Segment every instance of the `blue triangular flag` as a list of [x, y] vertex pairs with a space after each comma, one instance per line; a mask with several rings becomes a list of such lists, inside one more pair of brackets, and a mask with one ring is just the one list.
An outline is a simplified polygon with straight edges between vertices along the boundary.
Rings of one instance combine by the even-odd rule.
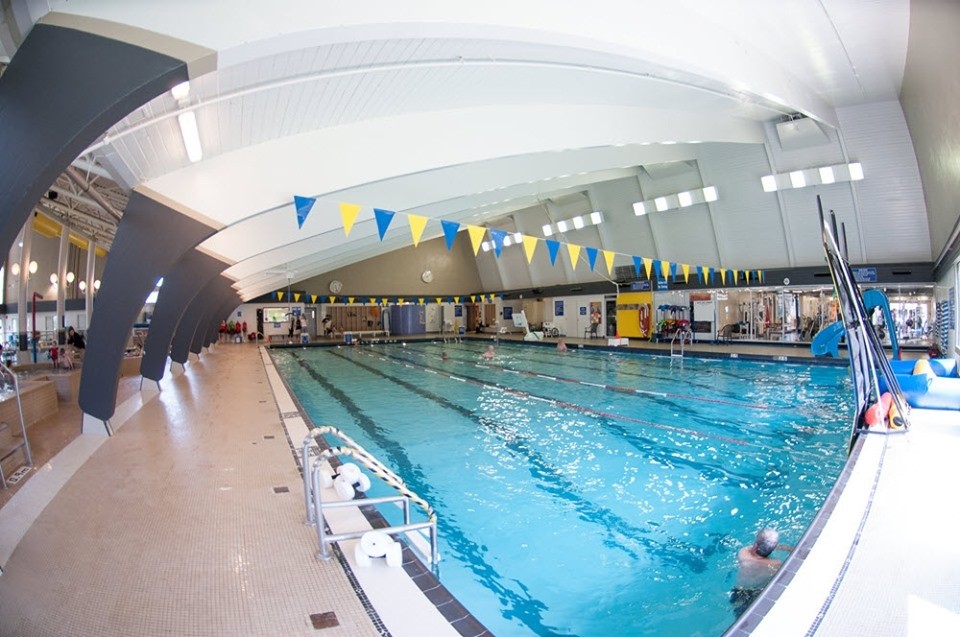
[[294, 198], [298, 224], [298, 228], [301, 228], [316, 201], [315, 198], [295, 196]]
[[505, 231], [490, 228], [489, 232], [493, 240], [495, 255], [499, 259], [503, 247], [504, 239], [508, 233]]
[[671, 277], [675, 279], [677, 275], [678, 263], [674, 262], [673, 261], [670, 265], [670, 269]]
[[555, 262], [557, 257], [560, 245], [560, 242], [555, 240], [545, 240], [548, 250], [550, 258], [551, 264], [555, 266]]
[[441, 220], [442, 227], [446, 240], [446, 244], [448, 251], [452, 250], [455, 238], [461, 224], [453, 221]]
[[374, 212], [378, 229], [380, 240], [382, 241], [389, 226], [396, 212], [377, 208], [374, 208]]
[[655, 279], [659, 280], [662, 276], [662, 271], [661, 260], [655, 259], [652, 264], [652, 274]]
[[596, 260], [599, 252], [597, 248], [587, 247], [585, 249], [587, 253], [589, 266], [591, 271], [593, 271], [595, 266]]
[[638, 278], [640, 277], [642, 265], [642, 258], [637, 256], [632, 257], [634, 263], [635, 273]]

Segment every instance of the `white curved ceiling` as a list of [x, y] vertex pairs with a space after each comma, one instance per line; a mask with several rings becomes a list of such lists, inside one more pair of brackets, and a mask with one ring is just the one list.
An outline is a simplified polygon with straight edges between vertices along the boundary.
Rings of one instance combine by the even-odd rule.
[[[167, 92], [116, 124], [81, 157], [107, 167], [127, 187], [142, 185], [225, 226], [201, 247], [225, 259], [244, 299], [287, 285], [285, 275], [265, 272], [295, 270], [299, 281], [410, 244], [397, 233], [382, 243], [368, 214], [345, 239], [336, 205], [339, 200], [493, 227], [498, 220], [551, 196], [635, 174], [639, 166], [698, 158], [692, 143], [763, 144], [764, 124], [800, 112], [828, 126], [838, 125], [837, 107], [897, 99], [906, 55], [909, 9], [908, 0], [769, 2], [759, 0], [647, 2], [389, 2], [339, 3], [302, 0], [268, 3], [221, 0], [178, 4], [74, 0], [27, 3], [34, 22], [49, 10], [126, 24], [216, 50], [218, 70], [192, 79], [189, 101], [180, 104]], [[202, 162], [189, 163], [175, 117], [186, 109], [196, 112], [204, 154]], [[303, 228], [297, 229], [293, 195], [320, 199]], [[425, 237], [440, 236], [439, 224], [431, 224]]]

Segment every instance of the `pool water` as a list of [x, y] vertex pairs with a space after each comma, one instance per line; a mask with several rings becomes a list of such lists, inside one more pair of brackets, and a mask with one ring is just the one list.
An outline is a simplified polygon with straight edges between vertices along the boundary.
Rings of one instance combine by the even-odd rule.
[[[578, 350], [563, 354], [542, 346], [499, 344], [493, 361], [479, 358], [486, 344], [466, 342], [284, 350], [272, 351], [276, 365], [315, 424], [336, 425], [389, 466], [438, 511], [442, 582], [494, 635], [720, 635], [735, 617], [727, 596], [736, 575], [736, 551], [766, 524], [779, 529], [782, 543], [795, 543], [818, 510], [843, 466], [852, 407], [847, 368], [691, 358], [675, 359], [631, 353]], [[390, 492], [375, 482], [371, 496]]]

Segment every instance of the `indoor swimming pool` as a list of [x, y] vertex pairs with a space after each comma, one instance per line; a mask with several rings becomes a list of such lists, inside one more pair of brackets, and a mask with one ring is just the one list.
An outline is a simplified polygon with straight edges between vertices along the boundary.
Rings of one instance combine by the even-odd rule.
[[[778, 528], [784, 543], [796, 543], [824, 500], [845, 461], [852, 407], [847, 367], [650, 356], [628, 352], [572, 350], [564, 354], [543, 346], [498, 344], [492, 361], [480, 358], [487, 343], [469, 342], [273, 350], [274, 362], [314, 424], [338, 426], [397, 473], [438, 511], [441, 581], [494, 635], [719, 635], [735, 619], [728, 595], [736, 577], [736, 553], [764, 525]], [[374, 484], [369, 495], [386, 495], [389, 489]]]

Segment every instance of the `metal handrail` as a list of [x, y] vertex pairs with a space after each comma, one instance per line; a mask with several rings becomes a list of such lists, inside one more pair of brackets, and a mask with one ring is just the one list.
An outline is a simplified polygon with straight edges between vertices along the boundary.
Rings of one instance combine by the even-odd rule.
[[[304, 441], [303, 451], [304, 465], [304, 476], [307, 522], [315, 524], [320, 548], [318, 558], [330, 559], [329, 544], [336, 541], [359, 538], [370, 529], [337, 534], [327, 533], [323, 518], [323, 509], [350, 507], [357, 507], [395, 502], [399, 502], [403, 511], [404, 524], [376, 529], [388, 533], [408, 533], [425, 529], [429, 530], [430, 554], [425, 556], [434, 567], [439, 561], [437, 534], [437, 516], [431, 505], [407, 487], [402, 479], [343, 432], [331, 425], [313, 429]], [[327, 460], [335, 456], [347, 456], [355, 459], [385, 483], [398, 491], [400, 495], [340, 501], [323, 502], [320, 474]], [[309, 447], [323, 433], [335, 434], [349, 446], [331, 447], [323, 450], [308, 469]], [[417, 504], [427, 517], [427, 521], [419, 523], [410, 523], [409, 502]]]
[[[683, 329], [678, 329], [671, 340], [671, 345], [670, 356], [682, 358], [684, 355], [684, 343], [686, 336], [687, 332]], [[674, 344], [679, 336], [680, 342], [680, 353], [675, 355], [674, 350]], [[691, 335], [691, 345], [692, 343], [692, 332]]]
[[[19, 384], [17, 376], [9, 367], [0, 362], [0, 378], [5, 386], [9, 384], [12, 388], [15, 396], [20, 423], [21, 443], [12, 449], [11, 454], [18, 449], [22, 449], [26, 460], [27, 466], [33, 467], [32, 454], [30, 448], [22, 406]], [[0, 470], [0, 479], [2, 479], [2, 487], [6, 488], [6, 479]]]

